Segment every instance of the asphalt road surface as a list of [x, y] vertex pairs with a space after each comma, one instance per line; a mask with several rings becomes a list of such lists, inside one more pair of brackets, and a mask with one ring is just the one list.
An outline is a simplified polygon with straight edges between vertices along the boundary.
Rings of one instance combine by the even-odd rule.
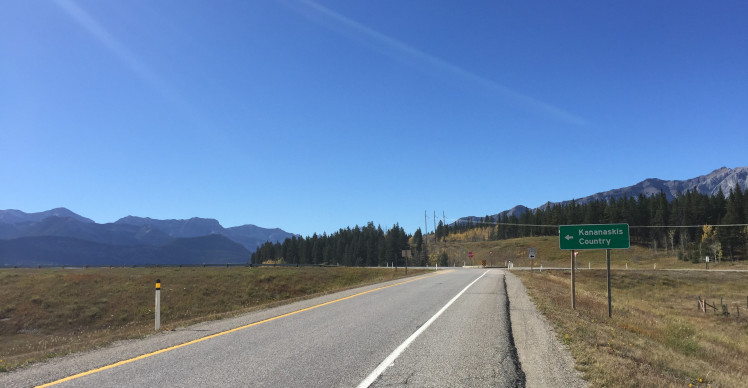
[[[33, 386], [48, 383], [56, 387], [147, 387], [245, 386], [260, 387], [381, 387], [387, 386], [522, 387], [527, 383], [515, 346], [510, 323], [506, 281], [508, 276], [516, 284], [516, 278], [498, 269], [454, 269], [409, 279], [360, 288], [228, 319], [157, 334], [143, 340], [122, 342], [98, 351], [65, 357], [0, 376], [1, 386]], [[537, 359], [556, 357], [551, 354]]]

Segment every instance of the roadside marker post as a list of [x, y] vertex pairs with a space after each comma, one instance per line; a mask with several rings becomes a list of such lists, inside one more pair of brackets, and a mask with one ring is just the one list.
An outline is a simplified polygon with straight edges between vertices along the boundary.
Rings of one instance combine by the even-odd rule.
[[576, 309], [575, 296], [575, 276], [576, 258], [575, 251], [582, 250], [606, 249], [607, 283], [608, 309], [609, 317], [612, 317], [612, 305], [610, 271], [610, 249], [630, 249], [629, 224], [592, 224], [590, 225], [563, 225], [559, 226], [559, 247], [563, 250], [571, 250], [571, 289], [572, 309]]
[[574, 250], [571, 250], [571, 295], [572, 309], [576, 309], [575, 290], [575, 269], [576, 265], [575, 261], [576, 255]]
[[536, 249], [534, 248], [529, 248], [528, 256], [530, 261], [530, 269], [531, 275], [533, 270], [534, 264], [534, 262], [536, 258]]
[[408, 270], [408, 258], [411, 257], [411, 250], [409, 249], [405, 250], [402, 250], [401, 256], [405, 259], [405, 273], [407, 276]]
[[160, 301], [161, 283], [160, 279], [157, 279], [156, 282], [155, 289], [156, 287], [155, 296], [155, 331], [158, 331], [160, 328]]

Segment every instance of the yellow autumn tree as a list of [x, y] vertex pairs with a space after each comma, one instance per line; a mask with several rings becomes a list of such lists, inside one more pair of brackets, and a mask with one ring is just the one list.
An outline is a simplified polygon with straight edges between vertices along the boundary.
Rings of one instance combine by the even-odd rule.
[[707, 249], [707, 250], [716, 262], [720, 260], [722, 256], [722, 251], [721, 244], [716, 237], [717, 233], [717, 228], [711, 225], [702, 225], [702, 233], [701, 242], [703, 247]]

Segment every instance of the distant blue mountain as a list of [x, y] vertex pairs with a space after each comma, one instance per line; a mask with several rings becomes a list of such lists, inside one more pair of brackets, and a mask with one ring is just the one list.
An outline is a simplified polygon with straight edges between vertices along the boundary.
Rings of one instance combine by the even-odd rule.
[[50, 216], [36, 222], [24, 222], [13, 224], [6, 224], [0, 223], [0, 239], [10, 239], [45, 236], [68, 237], [86, 241], [116, 245], [156, 245], [168, 243], [173, 238], [160, 230], [145, 226], [139, 227], [130, 225], [102, 224], [91, 222], [81, 222], [79, 218]]
[[172, 237], [193, 237], [204, 236], [214, 234], [222, 234], [224, 229], [217, 220], [213, 219], [197, 218], [197, 217], [184, 220], [161, 220], [144, 217], [128, 216], [115, 221], [115, 224], [122, 225], [131, 225], [140, 227], [149, 226], [157, 229]]
[[173, 219], [169, 220], [161, 220], [131, 216], [127, 216], [114, 223], [119, 225], [148, 226], [162, 231], [173, 238], [205, 236], [206, 235], [217, 234], [225, 236], [232, 240], [241, 244], [250, 251], [253, 252], [261, 245], [268, 241], [275, 242], [282, 241], [295, 235], [277, 228], [273, 229], [268, 229], [249, 224], [235, 227], [225, 228], [215, 219], [195, 218], [177, 220]]
[[219, 235], [174, 239], [163, 245], [111, 245], [68, 237], [50, 236], [25, 237], [8, 240], [0, 240], [0, 267], [71, 266], [121, 266], [144, 265], [164, 265], [243, 264], [248, 263], [251, 255], [243, 246]]
[[282, 241], [294, 235], [278, 229], [266, 229], [252, 225], [224, 228], [215, 219], [192, 218], [188, 220], [161, 220], [128, 216], [114, 223], [100, 224], [64, 208], [58, 208], [46, 212], [28, 213], [18, 210], [0, 210], [0, 266], [75, 265], [207, 264], [225, 264], [248, 263], [252, 252], [267, 241]]
[[71, 218], [82, 223], [94, 223], [93, 220], [83, 217], [65, 208], [56, 208], [51, 210], [35, 213], [26, 213], [22, 211], [10, 209], [11, 210], [0, 210], [0, 224], [19, 224], [37, 222], [41, 221], [49, 217]]

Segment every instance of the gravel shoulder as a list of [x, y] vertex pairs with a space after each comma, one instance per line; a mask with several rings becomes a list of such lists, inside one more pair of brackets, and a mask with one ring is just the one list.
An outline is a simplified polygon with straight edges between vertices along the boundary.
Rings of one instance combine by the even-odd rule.
[[[146, 340], [122, 341], [96, 351], [69, 355], [8, 373], [0, 373], [0, 386], [15, 387], [31, 386], [102, 366], [125, 359], [193, 340], [236, 327], [311, 306], [318, 303], [342, 297], [366, 290], [381, 287], [386, 283], [341, 292], [270, 309], [258, 311], [240, 316], [219, 321], [211, 321], [185, 328], [179, 328], [175, 331], [155, 333]], [[508, 271], [503, 271], [509, 302], [509, 311], [514, 342], [526, 381], [526, 387], [587, 387], [588, 385], [581, 377], [581, 373], [574, 369], [574, 363], [567, 348], [557, 339], [552, 326], [539, 312], [530, 299], [524, 286], [519, 279]]]
[[504, 271], [509, 303], [511, 325], [516, 349], [525, 375], [527, 387], [588, 387], [587, 382], [582, 379], [582, 374], [574, 368], [574, 362], [568, 349], [558, 340], [553, 327], [537, 309], [528, 296], [526, 288], [518, 278], [509, 271]]

